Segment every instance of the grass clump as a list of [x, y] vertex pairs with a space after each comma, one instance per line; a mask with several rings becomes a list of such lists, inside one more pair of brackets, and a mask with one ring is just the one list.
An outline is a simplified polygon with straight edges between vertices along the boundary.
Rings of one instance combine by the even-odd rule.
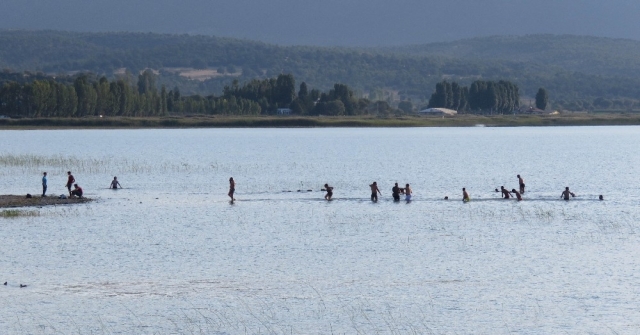
[[0, 217], [5, 218], [30, 217], [33, 217], [40, 216], [40, 215], [39, 211], [26, 211], [13, 209], [9, 209], [7, 210], [1, 210], [0, 213]]

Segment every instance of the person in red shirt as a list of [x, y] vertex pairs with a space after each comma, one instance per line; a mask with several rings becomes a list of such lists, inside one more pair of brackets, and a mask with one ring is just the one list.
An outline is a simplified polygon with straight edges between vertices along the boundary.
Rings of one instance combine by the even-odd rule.
[[77, 185], [79, 184], [74, 184], [74, 190], [71, 191], [71, 196], [77, 196], [78, 198], [82, 198], [83, 194], [83, 192], [82, 188]]
[[73, 175], [72, 175], [70, 171], [67, 172], [68, 176], [68, 180], [66, 186], [68, 189], [70, 197], [72, 194], [71, 186], [75, 183], [75, 179]]

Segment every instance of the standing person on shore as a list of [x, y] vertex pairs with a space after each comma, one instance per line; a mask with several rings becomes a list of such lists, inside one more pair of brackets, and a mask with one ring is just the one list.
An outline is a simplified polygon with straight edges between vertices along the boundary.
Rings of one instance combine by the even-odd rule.
[[371, 189], [371, 201], [376, 202], [378, 201], [378, 194], [382, 195], [377, 185], [377, 183], [375, 180], [373, 183], [369, 185]]
[[234, 199], [235, 186], [235, 182], [232, 176], [229, 180], [229, 184], [230, 183], [228, 196], [231, 198], [231, 202], [232, 202], [236, 199]]
[[43, 173], [42, 182], [42, 189], [43, 189], [42, 193], [42, 197], [46, 197], [47, 185], [47, 172], [45, 172]]
[[508, 190], [503, 187], [505, 186], [501, 186], [501, 190], [502, 196], [504, 199], [509, 199], [511, 195], [511, 194]]
[[70, 197], [72, 194], [71, 188], [74, 183], [75, 183], [75, 179], [73, 175], [72, 176], [71, 171], [69, 171], [67, 172], [68, 176], [68, 180], [66, 186], [69, 192]]
[[392, 189], [392, 196], [394, 201], [396, 202], [400, 201], [400, 189], [397, 182], [394, 186]]
[[469, 194], [467, 193], [466, 188], [462, 188], [463, 194], [463, 202], [469, 202], [470, 200]]
[[109, 188], [114, 189], [122, 188], [122, 187], [119, 182], [118, 183], [117, 177], [114, 176], [114, 178], [111, 183]]
[[575, 194], [571, 192], [570, 193], [569, 187], [566, 187], [564, 191], [562, 192], [561, 197], [562, 198], [565, 200], [570, 200], [570, 196], [573, 197], [575, 197]]
[[520, 194], [524, 194], [525, 192], [525, 185], [524, 180], [518, 173], [517, 177], [519, 181], [519, 186]]
[[332, 197], [333, 193], [333, 187], [329, 186], [328, 184], [324, 184], [325, 189], [327, 193], [326, 194], [324, 197], [326, 200], [330, 201]]
[[409, 184], [406, 184], [405, 189], [404, 187], [405, 196], [405, 200], [408, 202], [412, 201], [411, 200], [412, 194], [412, 190]]

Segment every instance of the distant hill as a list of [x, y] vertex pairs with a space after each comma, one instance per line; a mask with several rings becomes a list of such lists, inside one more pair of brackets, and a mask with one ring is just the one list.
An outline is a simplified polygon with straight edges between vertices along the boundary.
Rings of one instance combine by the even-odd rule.
[[640, 99], [640, 42], [625, 40], [571, 36], [538, 35], [534, 36], [479, 38], [454, 42], [381, 49], [301, 47], [286, 47], [244, 40], [203, 36], [154, 34], [148, 33], [81, 33], [50, 31], [15, 31], [0, 31], [0, 67], [20, 71], [70, 74], [80, 71], [88, 71], [111, 78], [118, 75], [135, 78], [140, 70], [151, 68], [159, 74], [159, 83], [171, 88], [176, 86], [185, 94], [219, 94], [224, 85], [229, 85], [235, 80], [243, 82], [256, 78], [274, 77], [282, 73], [292, 73], [298, 82], [305, 81], [309, 86], [324, 90], [336, 83], [344, 83], [362, 93], [387, 92], [376, 97], [410, 98], [424, 103], [433, 91], [435, 84], [444, 79], [467, 84], [477, 79], [492, 80], [508, 80], [520, 85], [521, 96], [532, 98], [539, 87], [546, 87], [553, 102], [564, 102], [576, 100], [615, 99]]
[[224, 1], [220, 0], [119, 0], [103, 1], [69, 0], [44, 1], [40, 0], [1, 0], [0, 5], [0, 29], [53, 30], [92, 32], [126, 31], [177, 34], [196, 34], [247, 39], [282, 45], [347, 46], [392, 46], [456, 40], [481, 36], [541, 34], [575, 34], [640, 40], [640, 2], [636, 0], [595, 1], [575, 0], [458, 0], [451, 1], [433, 0], [324, 0], [320, 1], [276, 0], [267, 1], [245, 0]]
[[640, 41], [625, 39], [618, 39], [586, 36], [564, 35], [528, 35], [524, 36], [502, 36], [468, 39], [444, 43], [437, 43], [382, 49], [391, 52], [405, 55], [426, 56], [437, 56], [473, 60], [505, 60], [521, 62], [531, 62], [559, 67], [565, 70], [597, 75], [635, 77], [640, 75]]

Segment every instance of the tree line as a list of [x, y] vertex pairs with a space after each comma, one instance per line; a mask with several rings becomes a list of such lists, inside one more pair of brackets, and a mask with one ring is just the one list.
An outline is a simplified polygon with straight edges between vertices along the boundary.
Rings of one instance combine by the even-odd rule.
[[479, 80], [471, 83], [470, 87], [462, 86], [455, 82], [448, 82], [446, 80], [436, 84], [435, 92], [430, 96], [428, 107], [433, 108], [441, 107], [456, 110], [460, 112], [493, 113], [503, 114], [511, 112], [518, 108], [520, 100], [519, 89], [517, 85], [508, 81], [483, 81]]
[[[333, 88], [326, 92], [308, 88], [305, 82], [300, 83], [297, 91], [294, 77], [290, 74], [281, 74], [276, 77], [262, 80], [254, 79], [241, 86], [236, 79], [230, 86], [225, 86], [220, 96], [211, 95], [205, 96], [198, 95], [182, 96], [178, 88], [167, 90], [163, 84], [158, 91], [156, 80], [156, 75], [149, 69], [139, 75], [134, 86], [128, 78], [121, 78], [110, 81], [105, 76], [96, 80], [88, 74], [77, 75], [74, 79], [36, 76], [34, 80], [4, 81], [0, 89], [0, 114], [18, 117], [75, 117], [98, 116], [120, 116], [139, 117], [194, 114], [249, 115], [274, 114], [280, 108], [290, 108], [295, 115], [339, 115], [388, 114], [394, 111], [387, 103], [371, 103], [368, 99], [357, 98], [352, 89], [343, 84], [335, 84]], [[10, 76], [14, 78], [25, 78], [18, 76]]]

